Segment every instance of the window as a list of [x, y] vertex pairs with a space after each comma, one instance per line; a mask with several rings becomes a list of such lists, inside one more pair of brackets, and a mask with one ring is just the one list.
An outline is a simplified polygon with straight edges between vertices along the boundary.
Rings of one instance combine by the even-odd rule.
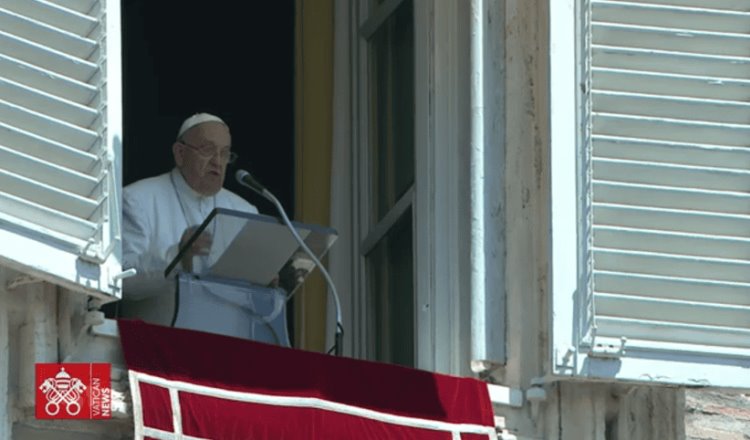
[[119, 295], [119, 213], [121, 127], [120, 44], [119, 1], [90, 1], [66, 2], [64, 7], [54, 3], [14, 1], [4, 3], [0, 13], [2, 24], [0, 51], [0, 210], [0, 261], [9, 266], [71, 289], [96, 294]]
[[367, 65], [368, 105], [367, 144], [368, 150], [364, 156], [363, 190], [365, 233], [359, 252], [365, 257], [369, 344], [374, 350], [372, 356], [378, 360], [411, 366], [415, 364], [414, 272], [414, 253], [413, 214], [415, 174], [414, 119], [414, 19], [412, 1], [407, 0], [374, 5], [373, 15], [362, 28], [369, 29]]
[[682, 0], [590, 1], [552, 3], [551, 18], [551, 113], [552, 117], [553, 339], [552, 361], [555, 374], [701, 385], [750, 386], [746, 372], [750, 362], [750, 151], [746, 147], [750, 138], [750, 69], [747, 62], [750, 51], [750, 2]]
[[[504, 219], [496, 212], [504, 202], [503, 173], [499, 172], [504, 156], [504, 97], [494, 88], [486, 88], [483, 107], [490, 123], [484, 133], [485, 193], [469, 204], [467, 195], [471, 169], [467, 161], [471, 133], [470, 62], [471, 9], [458, 2], [436, 2], [429, 0], [364, 0], [337, 3], [334, 111], [333, 224], [342, 234], [331, 252], [332, 276], [341, 281], [345, 325], [353, 356], [399, 363], [452, 374], [470, 374], [472, 355], [487, 365], [505, 362]], [[504, 60], [504, 4], [488, 4], [482, 27], [487, 61], [483, 70], [485, 85], [503, 81], [501, 71], [495, 68]], [[475, 237], [470, 210], [482, 205], [484, 214], [485, 288], [474, 289], [469, 261], [471, 237]]]

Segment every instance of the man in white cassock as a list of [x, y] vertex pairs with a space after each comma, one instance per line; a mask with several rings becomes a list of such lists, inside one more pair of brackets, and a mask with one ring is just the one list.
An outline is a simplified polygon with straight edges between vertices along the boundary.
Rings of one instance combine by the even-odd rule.
[[[175, 168], [165, 174], [137, 181], [123, 189], [123, 269], [136, 268], [137, 275], [124, 280], [124, 297], [120, 307], [122, 316], [139, 318], [157, 324], [170, 325], [175, 312], [175, 280], [164, 278], [164, 271], [193, 233], [214, 208], [226, 208], [239, 211], [258, 213], [256, 207], [223, 187], [227, 165], [236, 157], [233, 151], [229, 127], [218, 117], [204, 112], [188, 117], [183, 123], [172, 146]], [[199, 257], [206, 256], [217, 241], [223, 241], [222, 232], [208, 227], [181, 258], [179, 270], [190, 272], [201, 269], [193, 266], [201, 264]]]

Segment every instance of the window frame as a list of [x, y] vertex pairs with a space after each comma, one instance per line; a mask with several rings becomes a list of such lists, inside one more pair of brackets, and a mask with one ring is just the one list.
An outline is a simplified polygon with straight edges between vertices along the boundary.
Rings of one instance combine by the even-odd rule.
[[[367, 277], [367, 256], [375, 248], [407, 211], [411, 210], [413, 274], [415, 274], [417, 247], [415, 230], [417, 214], [414, 209], [416, 188], [416, 169], [415, 181], [378, 222], [374, 219], [373, 208], [375, 193], [373, 178], [372, 138], [370, 89], [371, 56], [370, 39], [406, 0], [386, 0], [378, 7], [373, 0], [363, 0], [358, 3], [360, 15], [357, 24], [357, 33], [359, 37], [358, 81], [360, 86], [359, 113], [359, 140], [356, 147], [358, 160], [354, 165], [358, 171], [356, 176], [357, 206], [359, 222], [358, 228], [360, 232], [357, 255], [361, 261], [360, 266], [361, 281], [360, 290], [363, 294], [360, 305], [363, 311], [360, 316], [364, 322], [364, 336], [360, 342], [365, 348], [365, 358], [376, 360], [375, 334], [373, 316], [368, 306], [371, 301], [369, 294], [370, 282]], [[415, 328], [413, 346], [415, 350], [413, 354], [415, 363], [417, 363], [417, 333]], [[411, 293], [416, 298], [416, 278]], [[416, 153], [416, 129], [415, 131], [414, 148]], [[416, 315], [413, 323], [417, 326]], [[415, 40], [415, 57], [417, 49]], [[416, 300], [414, 306], [416, 311]]]
[[[468, 12], [456, 3], [436, 4], [430, 0], [414, 0], [415, 76], [415, 177], [412, 210], [414, 230], [415, 338], [415, 362], [417, 368], [453, 374], [470, 374], [469, 350], [470, 344], [468, 296], [455, 293], [467, 290], [466, 267], [461, 263], [468, 250], [464, 234], [466, 201], [462, 188], [468, 181], [462, 151], [468, 131], [467, 117], [468, 75], [465, 44], [468, 40], [468, 30], [462, 24], [468, 21]], [[364, 20], [367, 1], [335, 0], [334, 109], [334, 129], [332, 201], [332, 226], [342, 233], [329, 255], [332, 276], [342, 294], [343, 319], [346, 330], [345, 352], [359, 358], [369, 358], [366, 300], [364, 289], [366, 285], [365, 266], [360, 247], [364, 234], [361, 193], [360, 183], [369, 181], [369, 176], [360, 177], [362, 156], [367, 149], [366, 129], [367, 115], [365, 106], [368, 94], [363, 58], [367, 45], [359, 34], [360, 25]], [[329, 336], [333, 327], [329, 319]]]

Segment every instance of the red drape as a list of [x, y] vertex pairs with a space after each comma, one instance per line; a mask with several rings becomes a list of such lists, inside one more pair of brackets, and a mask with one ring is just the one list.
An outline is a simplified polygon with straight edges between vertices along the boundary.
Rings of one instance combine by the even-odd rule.
[[[386, 364], [336, 357], [201, 332], [157, 326], [138, 321], [120, 320], [119, 325], [121, 341], [132, 382], [137, 382], [140, 405], [134, 400], [134, 412], [142, 411], [142, 425], [172, 434], [179, 428], [187, 436], [216, 439], [275, 439], [286, 438], [335, 439], [451, 439], [455, 432], [463, 439], [492, 438], [493, 412], [485, 384], [475, 379], [454, 377]], [[177, 419], [172, 409], [176, 397], [179, 407]]]

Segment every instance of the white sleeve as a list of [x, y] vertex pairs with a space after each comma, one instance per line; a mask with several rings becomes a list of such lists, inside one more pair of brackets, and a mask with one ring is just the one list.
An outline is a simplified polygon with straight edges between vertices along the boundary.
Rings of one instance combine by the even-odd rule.
[[178, 243], [161, 252], [155, 248], [153, 241], [155, 228], [152, 222], [157, 221], [150, 210], [135, 196], [124, 190], [123, 195], [123, 269], [135, 268], [137, 272], [135, 276], [128, 278], [124, 280], [124, 290], [125, 299], [136, 300], [145, 298], [168, 291], [172, 288], [174, 280], [164, 278], [164, 270], [177, 254], [178, 250]]

